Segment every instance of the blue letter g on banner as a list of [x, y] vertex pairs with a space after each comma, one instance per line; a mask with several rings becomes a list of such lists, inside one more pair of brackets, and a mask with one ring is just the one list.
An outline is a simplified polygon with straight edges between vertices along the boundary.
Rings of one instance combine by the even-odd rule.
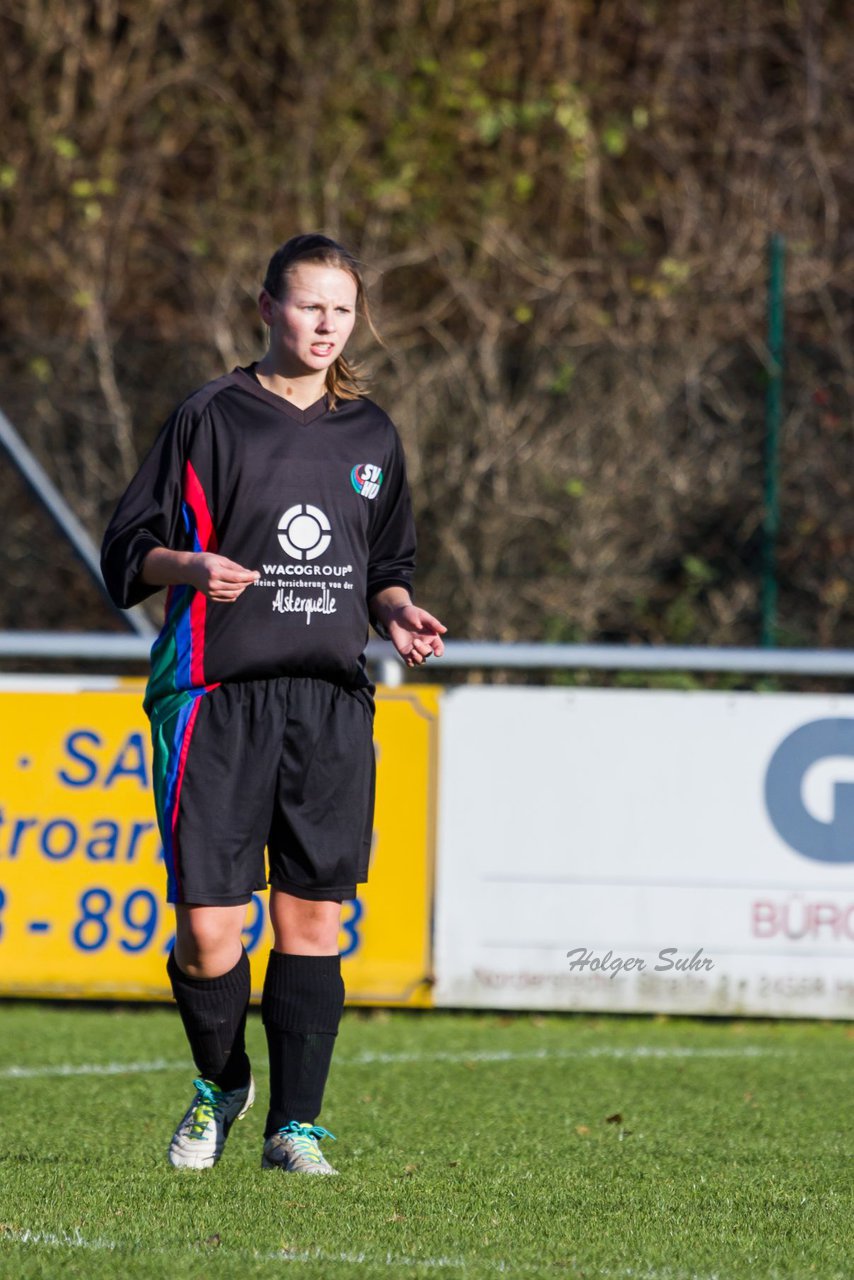
[[854, 719], [820, 719], [801, 726], [784, 739], [771, 758], [765, 778], [765, 801], [770, 819], [781, 838], [797, 852], [810, 859], [836, 863], [854, 862], [854, 783], [842, 781], [834, 783], [833, 815], [830, 822], [821, 821], [808, 812], [803, 801], [802, 784], [807, 770], [818, 761], [832, 757], [854, 757]]

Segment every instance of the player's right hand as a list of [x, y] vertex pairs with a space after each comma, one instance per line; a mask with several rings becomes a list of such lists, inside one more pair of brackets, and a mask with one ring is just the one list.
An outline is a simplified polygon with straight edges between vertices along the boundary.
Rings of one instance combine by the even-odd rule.
[[230, 603], [238, 599], [245, 589], [256, 581], [260, 576], [258, 571], [250, 570], [223, 556], [210, 552], [195, 553], [188, 569], [188, 582], [212, 601]]

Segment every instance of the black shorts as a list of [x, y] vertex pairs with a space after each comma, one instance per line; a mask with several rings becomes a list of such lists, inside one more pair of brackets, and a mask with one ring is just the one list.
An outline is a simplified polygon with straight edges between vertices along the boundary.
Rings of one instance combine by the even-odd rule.
[[170, 801], [158, 803], [168, 874], [168, 901], [202, 905], [232, 905], [248, 902], [253, 892], [266, 888], [264, 849], [269, 851], [269, 884], [305, 900], [344, 900], [355, 896], [357, 884], [367, 879], [373, 824], [375, 777], [372, 690], [346, 688], [322, 679], [281, 677], [273, 679], [222, 684], [199, 697], [181, 732], [169, 744], [170, 761], [155, 762], [155, 777], [173, 774]]

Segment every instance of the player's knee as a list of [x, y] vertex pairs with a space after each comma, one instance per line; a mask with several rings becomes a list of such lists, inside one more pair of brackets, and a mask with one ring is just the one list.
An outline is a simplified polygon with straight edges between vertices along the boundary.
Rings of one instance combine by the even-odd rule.
[[180, 968], [191, 976], [202, 977], [213, 976], [225, 972], [236, 963], [241, 951], [241, 920], [233, 912], [212, 908], [191, 908], [178, 912], [176, 938], [176, 958]]
[[305, 954], [332, 954], [337, 950], [340, 913], [340, 903], [332, 901], [312, 901], [289, 897], [286, 911], [280, 916], [279, 925], [275, 930], [277, 947], [282, 950]]

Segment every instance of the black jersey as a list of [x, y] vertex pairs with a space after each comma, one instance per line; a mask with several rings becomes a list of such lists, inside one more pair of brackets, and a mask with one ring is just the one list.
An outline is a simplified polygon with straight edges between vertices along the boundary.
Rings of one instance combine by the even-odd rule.
[[304, 411], [261, 386], [250, 369], [236, 369], [192, 394], [172, 415], [118, 505], [104, 538], [101, 565], [109, 592], [119, 607], [130, 607], [159, 589], [141, 581], [142, 562], [151, 548], [217, 552], [261, 575], [234, 603], [213, 602], [190, 586], [170, 587], [163, 630], [154, 645], [148, 701], [183, 692], [197, 693], [223, 681], [307, 675], [354, 684], [365, 683], [363, 654], [368, 632], [370, 598], [391, 584], [410, 589], [414, 569], [415, 535], [401, 442], [389, 417], [368, 398], [340, 401], [331, 412], [325, 397]]

